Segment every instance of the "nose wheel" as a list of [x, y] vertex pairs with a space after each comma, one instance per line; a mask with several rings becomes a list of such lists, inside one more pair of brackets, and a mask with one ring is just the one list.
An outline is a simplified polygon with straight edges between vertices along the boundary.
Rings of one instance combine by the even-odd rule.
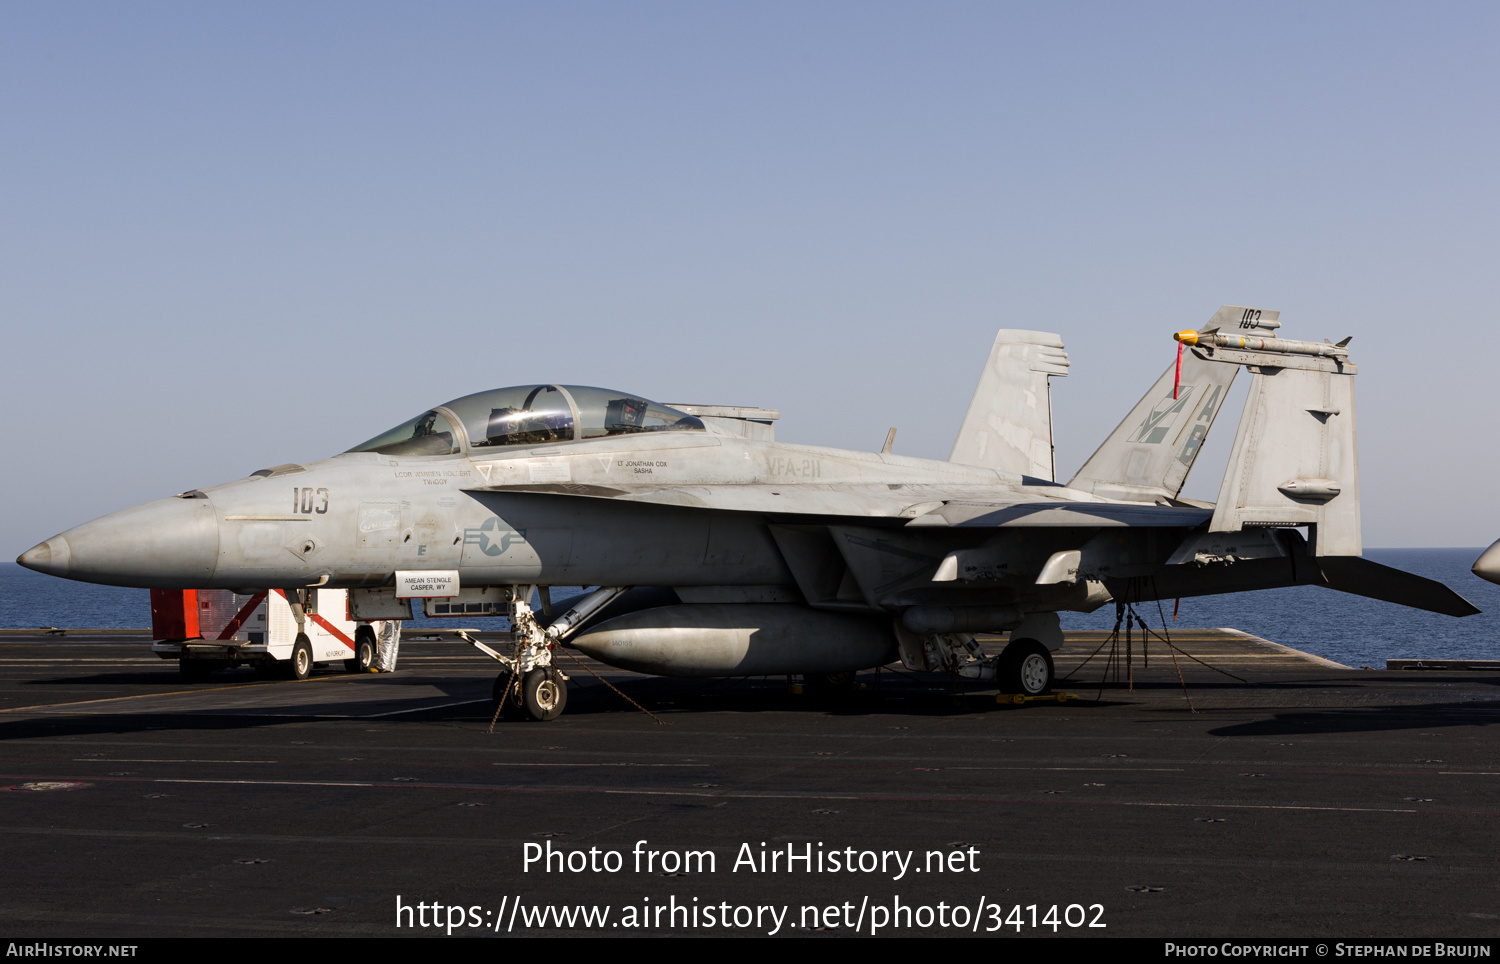
[[506, 720], [513, 721], [524, 718], [525, 708], [520, 689], [513, 681], [513, 674], [507, 670], [498, 674], [492, 687], [491, 702], [492, 710], [498, 709], [500, 716]]
[[498, 674], [492, 688], [491, 706], [498, 708], [502, 717], [508, 720], [531, 720], [543, 722], [550, 721], [561, 715], [567, 703], [566, 680], [556, 666], [536, 667], [523, 675], [518, 685], [510, 671]]
[[567, 687], [562, 675], [554, 665], [534, 669], [524, 677], [521, 688], [527, 715], [536, 721], [550, 721], [560, 716], [567, 702]]

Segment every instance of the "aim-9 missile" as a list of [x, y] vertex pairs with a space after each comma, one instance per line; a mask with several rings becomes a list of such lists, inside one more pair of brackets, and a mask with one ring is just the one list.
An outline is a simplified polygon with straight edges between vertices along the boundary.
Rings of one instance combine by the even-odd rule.
[[1348, 357], [1347, 346], [1353, 337], [1346, 338], [1336, 344], [1284, 339], [1273, 336], [1261, 337], [1225, 334], [1214, 328], [1203, 331], [1181, 331], [1174, 334], [1174, 339], [1185, 345], [1203, 348], [1210, 351], [1217, 348], [1251, 351], [1261, 351], [1338, 358]]

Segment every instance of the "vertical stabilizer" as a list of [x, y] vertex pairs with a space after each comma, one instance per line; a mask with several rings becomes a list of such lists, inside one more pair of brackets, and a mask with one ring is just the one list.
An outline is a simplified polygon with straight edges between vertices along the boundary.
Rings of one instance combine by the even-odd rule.
[[[1208, 360], [1188, 351], [1182, 354], [1180, 380], [1173, 363], [1070, 481], [1069, 485], [1103, 497], [1134, 501], [1153, 501], [1177, 498], [1238, 372], [1238, 366]], [[1244, 329], [1270, 334], [1278, 325], [1279, 312], [1240, 306], [1223, 306], [1211, 319], [1207, 328]]]
[[1316, 556], [1358, 556], [1362, 552], [1352, 365], [1317, 359], [1318, 367], [1257, 367], [1210, 527], [1210, 531], [1235, 531], [1260, 526], [1309, 526]]
[[1066, 375], [1069, 362], [1058, 334], [1020, 330], [1000, 330], [948, 461], [981, 466], [1051, 481], [1055, 479], [1049, 377]]

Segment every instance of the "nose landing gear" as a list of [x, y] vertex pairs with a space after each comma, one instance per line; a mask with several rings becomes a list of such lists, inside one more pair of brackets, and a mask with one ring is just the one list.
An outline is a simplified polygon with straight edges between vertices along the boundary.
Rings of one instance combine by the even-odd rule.
[[512, 628], [511, 654], [506, 655], [484, 644], [464, 630], [457, 630], [458, 636], [505, 666], [493, 683], [491, 705], [499, 717], [512, 720], [552, 721], [562, 714], [567, 702], [567, 676], [553, 662], [553, 647], [573, 632], [587, 619], [625, 591], [627, 587], [600, 587], [545, 628], [536, 620], [528, 602], [534, 587], [512, 587], [510, 613]]

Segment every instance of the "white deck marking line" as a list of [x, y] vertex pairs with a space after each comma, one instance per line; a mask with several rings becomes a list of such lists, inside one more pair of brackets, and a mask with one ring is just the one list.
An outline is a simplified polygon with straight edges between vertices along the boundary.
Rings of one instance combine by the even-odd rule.
[[[104, 782], [260, 786], [311, 786], [386, 789], [455, 789], [474, 792], [582, 794], [686, 797], [704, 799], [774, 800], [938, 800], [952, 802], [1105, 806], [1151, 808], [1200, 809], [1407, 814], [1464, 813], [1483, 816], [1494, 812], [1490, 810], [1425, 809], [1296, 805], [1089, 800], [1077, 798], [1066, 800], [1049, 799], [1042, 801], [1021, 797], [1001, 797], [964, 794], [900, 795], [878, 794], [755, 793], [729, 791], [720, 793], [672, 790], [553, 787], [534, 787], [433, 783], [392, 784], [384, 782], [321, 781], [179, 778], [115, 778]], [[22, 777], [0, 777], [4, 779], [26, 779]]]
[[[1500, 772], [1494, 771], [1448, 771], [1438, 771], [1438, 775], [1491, 775], [1500, 776]], [[1424, 772], [1422, 771], [1411, 771], [1414, 772]]]
[[228, 760], [206, 759], [130, 759], [76, 758], [70, 762], [100, 763], [105, 764], [132, 763], [226, 763], [243, 764], [247, 763], [264, 764], [275, 764], [281, 761], [271, 760]]
[[49, 709], [160, 697], [216, 693], [239, 689], [275, 685], [284, 682], [309, 683], [341, 680], [339, 676], [327, 676], [319, 678], [296, 681], [265, 681], [227, 686], [220, 686], [209, 689], [142, 694], [93, 700], [51, 704], [40, 704], [29, 706], [0, 709], [0, 713], [9, 713], [30, 710]]
[[[589, 767], [612, 768], [701, 768], [716, 765], [707, 763], [681, 763], [677, 764], [655, 763], [515, 763], [498, 762], [490, 764], [494, 766], [517, 767]], [[784, 766], [784, 762], [769, 765]]]
[[477, 699], [453, 702], [428, 706], [416, 707], [407, 709], [350, 717], [354, 719], [372, 719], [450, 707], [492, 702], [487, 698]]

